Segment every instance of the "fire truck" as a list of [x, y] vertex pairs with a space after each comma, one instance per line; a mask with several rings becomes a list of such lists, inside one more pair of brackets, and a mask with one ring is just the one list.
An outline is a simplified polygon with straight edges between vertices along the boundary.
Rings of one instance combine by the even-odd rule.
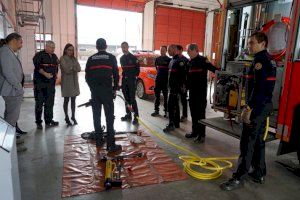
[[269, 39], [268, 50], [276, 62], [276, 81], [275, 88], [273, 92], [273, 111], [270, 117], [269, 134], [267, 140], [280, 139], [280, 143], [277, 154], [280, 155], [292, 152], [297, 152], [299, 163], [300, 161], [300, 20], [300, 0], [227, 0], [224, 3], [221, 15], [221, 24], [220, 43], [219, 63], [221, 63], [221, 70], [216, 73], [213, 90], [213, 110], [224, 112], [224, 117], [219, 117], [201, 120], [201, 123], [207, 126], [238, 138], [241, 136], [240, 116], [242, 109], [246, 102], [249, 92], [248, 88], [251, 81], [248, 82], [247, 71], [250, 68], [253, 56], [248, 54], [247, 45], [248, 38], [254, 31], [262, 31], [266, 33]]

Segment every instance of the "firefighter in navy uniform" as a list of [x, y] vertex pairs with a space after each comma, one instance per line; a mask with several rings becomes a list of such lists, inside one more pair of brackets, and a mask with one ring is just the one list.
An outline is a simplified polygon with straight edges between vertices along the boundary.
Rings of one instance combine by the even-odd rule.
[[179, 100], [179, 96], [180, 92], [185, 84], [185, 72], [183, 67], [185, 63], [180, 59], [179, 58], [177, 47], [176, 45], [170, 45], [168, 48], [168, 52], [170, 56], [172, 56], [169, 66], [168, 84], [169, 90], [168, 106], [169, 120], [169, 124], [162, 130], [165, 132], [173, 131], [175, 128], [179, 128], [180, 126], [180, 119]]
[[114, 135], [115, 135], [114, 126], [114, 105], [113, 100], [116, 95], [116, 91], [118, 87], [119, 77], [117, 63], [115, 56], [105, 51], [107, 47], [105, 39], [99, 38], [96, 42], [96, 47], [99, 52], [89, 57], [87, 62], [85, 72], [86, 70], [86, 81], [91, 91], [92, 105], [93, 119], [95, 131], [96, 141], [96, 146], [99, 147], [103, 146], [104, 142], [103, 135], [103, 131], [101, 127], [101, 110], [103, 104], [106, 119], [107, 131], [107, 135], [106, 139], [107, 145], [107, 149], [109, 153], [118, 151], [122, 150], [121, 146], [115, 144], [115, 140]]
[[124, 54], [121, 56], [120, 61], [122, 69], [122, 90], [125, 100], [126, 115], [120, 119], [123, 121], [131, 120], [132, 116], [130, 111], [131, 107], [134, 113], [134, 120], [132, 121], [133, 125], [137, 125], [138, 121], [137, 117], [139, 116], [137, 103], [136, 100], [135, 96], [136, 92], [136, 82], [140, 72], [140, 67], [137, 59], [134, 55], [129, 52], [129, 46], [127, 42], [123, 42], [121, 45], [122, 50]]
[[192, 132], [185, 135], [186, 138], [196, 138], [195, 142], [203, 143], [205, 140], [205, 126], [198, 122], [201, 119], [205, 119], [205, 115], [207, 103], [207, 71], [215, 72], [218, 69], [210, 63], [207, 58], [199, 55], [199, 49], [197, 44], [189, 44], [187, 50], [189, 56], [191, 60], [187, 64], [188, 69], [187, 82], [187, 87], [189, 91], [189, 103], [192, 120]]
[[[180, 119], [180, 122], [184, 122], [187, 121], [187, 93], [186, 86], [185, 84], [182, 88], [182, 90], [180, 92], [180, 99], [182, 107], [182, 115]], [[179, 51], [178, 56], [179, 54], [179, 59], [183, 61], [184, 62], [184, 66], [181, 66], [184, 68], [185, 76], [186, 77], [187, 77], [187, 73], [188, 69], [187, 68], [187, 64], [189, 60], [183, 55], [182, 56], [183, 48], [181, 45], [177, 45], [177, 50]]]
[[59, 123], [53, 120], [53, 111], [55, 92], [55, 84], [57, 76], [58, 70], [59, 58], [54, 54], [55, 46], [54, 41], [47, 41], [46, 43], [45, 50], [36, 53], [33, 59], [34, 67], [35, 65], [34, 72], [34, 86], [35, 108], [35, 113], [37, 128], [42, 129], [43, 128], [42, 123], [43, 122], [41, 118], [42, 116], [43, 108], [44, 106], [44, 118], [46, 127], [57, 126]]
[[[270, 114], [272, 110], [272, 93], [274, 88], [276, 77], [276, 64], [268, 53], [266, 49], [268, 42], [267, 36], [261, 32], [256, 32], [251, 35], [248, 41], [248, 46], [250, 53], [254, 54], [254, 60], [250, 69], [250, 76], [253, 75], [253, 87], [250, 88], [251, 94], [247, 100], [247, 104], [243, 110], [242, 114], [243, 126], [243, 130], [240, 143], [240, 150], [241, 152], [239, 157], [237, 170], [233, 175], [231, 179], [220, 185], [221, 189], [229, 191], [243, 186], [246, 177], [249, 175], [253, 181], [258, 183], [263, 184], [265, 180], [266, 171], [265, 156], [265, 145], [264, 136], [267, 118]], [[252, 167], [253, 171], [249, 172], [250, 167]]]
[[161, 51], [161, 56], [157, 57], [155, 61], [155, 66], [157, 70], [157, 73], [155, 81], [155, 90], [154, 88], [155, 94], [155, 106], [154, 110], [155, 110], [151, 115], [151, 116], [155, 116], [159, 115], [160, 96], [162, 91], [162, 93], [164, 98], [164, 110], [165, 114], [164, 117], [167, 117], [167, 113], [168, 89], [168, 78], [169, 64], [171, 59], [166, 55], [167, 51], [167, 46], [161, 46], [160, 53]]

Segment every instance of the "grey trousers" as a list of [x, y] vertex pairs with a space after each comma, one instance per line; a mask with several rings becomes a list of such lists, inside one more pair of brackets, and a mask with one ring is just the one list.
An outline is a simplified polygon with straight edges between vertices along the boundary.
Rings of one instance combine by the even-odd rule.
[[10, 124], [15, 127], [19, 117], [23, 95], [18, 95], [20, 96], [2, 96], [5, 102], [5, 106], [4, 119], [6, 121]]

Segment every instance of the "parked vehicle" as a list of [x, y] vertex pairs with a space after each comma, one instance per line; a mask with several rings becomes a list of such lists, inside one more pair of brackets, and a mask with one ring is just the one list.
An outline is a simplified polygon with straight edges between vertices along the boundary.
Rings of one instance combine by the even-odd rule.
[[[155, 60], [159, 55], [152, 52], [146, 51], [137, 51], [133, 53], [137, 58], [139, 62], [140, 66], [140, 72], [139, 76], [137, 80], [137, 85], [136, 94], [139, 98], [144, 99], [145, 99], [150, 95], [154, 95], [155, 80], [157, 72], [155, 66], [154, 67]], [[122, 69], [119, 65], [119, 70], [120, 78], [122, 75]]]

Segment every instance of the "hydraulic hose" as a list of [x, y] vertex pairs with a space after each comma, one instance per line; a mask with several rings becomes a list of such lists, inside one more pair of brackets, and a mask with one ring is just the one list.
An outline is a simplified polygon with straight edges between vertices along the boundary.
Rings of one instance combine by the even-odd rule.
[[[138, 117], [139, 122], [149, 130], [150, 132], [161, 140], [177, 149], [187, 153], [189, 155], [187, 156], [179, 156], [179, 160], [180, 158], [183, 162], [183, 165], [185, 172], [196, 179], [205, 180], [215, 179], [221, 176], [224, 170], [232, 167], [234, 165], [228, 160], [234, 160], [238, 158], [237, 156], [231, 157], [219, 157], [203, 158], [199, 156], [191, 151], [170, 141], [161, 135], [157, 132], [153, 130], [147, 125], [139, 118]], [[197, 168], [198, 166], [198, 170], [194, 170]]]
[[266, 123], [266, 127], [263, 140], [265, 141], [267, 137], [269, 129], [269, 117], [267, 117]]

